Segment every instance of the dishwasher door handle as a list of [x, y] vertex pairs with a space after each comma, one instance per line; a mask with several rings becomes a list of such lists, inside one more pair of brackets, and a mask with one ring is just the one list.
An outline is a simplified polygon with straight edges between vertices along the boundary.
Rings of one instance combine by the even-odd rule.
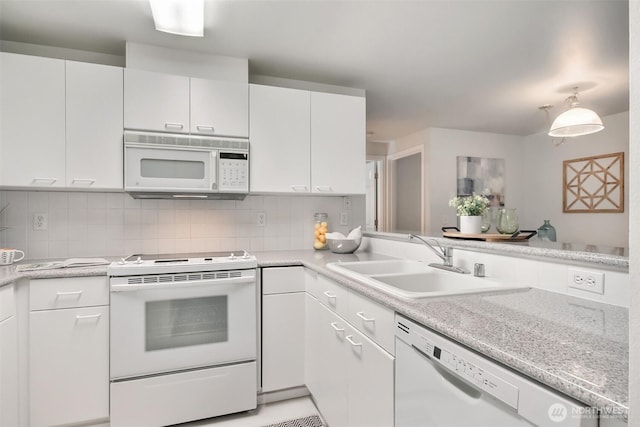
[[443, 378], [454, 387], [473, 399], [478, 399], [482, 396], [482, 392], [468, 384], [464, 381], [459, 378], [454, 374], [449, 372], [444, 368], [441, 367], [437, 362], [433, 361], [431, 357], [415, 346], [416, 345], [411, 344], [411, 347], [426, 359]]

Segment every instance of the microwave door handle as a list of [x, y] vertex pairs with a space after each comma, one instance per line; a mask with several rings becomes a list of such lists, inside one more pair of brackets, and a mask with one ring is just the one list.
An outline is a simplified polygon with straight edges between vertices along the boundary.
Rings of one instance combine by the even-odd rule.
[[217, 170], [217, 157], [218, 153], [215, 150], [210, 153], [211, 158], [210, 177], [210, 190], [218, 190], [220, 185], [218, 181]]
[[254, 276], [249, 276], [245, 277], [241, 277], [224, 279], [210, 279], [190, 281], [175, 283], [171, 282], [165, 283], [150, 283], [128, 284], [114, 284], [110, 286], [112, 292], [125, 292], [151, 290], [159, 290], [182, 289], [188, 287], [200, 287], [207, 286], [212, 287], [228, 285], [250, 284], [255, 283], [256, 279]]

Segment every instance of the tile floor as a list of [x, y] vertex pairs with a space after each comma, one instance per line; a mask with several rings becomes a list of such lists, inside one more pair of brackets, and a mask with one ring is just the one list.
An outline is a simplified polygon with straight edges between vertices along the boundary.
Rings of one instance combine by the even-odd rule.
[[314, 415], [320, 415], [311, 398], [307, 396], [283, 401], [270, 403], [259, 405], [256, 410], [214, 418], [182, 424], [179, 427], [258, 427], [298, 418]]

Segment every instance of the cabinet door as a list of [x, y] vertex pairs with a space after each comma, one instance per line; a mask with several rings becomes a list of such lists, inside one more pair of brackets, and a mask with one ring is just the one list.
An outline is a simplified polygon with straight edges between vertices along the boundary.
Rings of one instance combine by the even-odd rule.
[[66, 118], [67, 122], [66, 141], [66, 186], [74, 188], [123, 189], [123, 144], [122, 140], [123, 130], [123, 68], [95, 64], [66, 61]]
[[393, 426], [394, 422], [394, 358], [367, 338], [353, 327], [348, 325], [345, 340], [347, 341], [346, 350], [348, 385], [347, 389], [348, 413], [348, 425], [352, 427], [366, 426], [371, 427], [382, 427]]
[[30, 313], [29, 350], [29, 425], [33, 426], [77, 423], [107, 418], [109, 414], [109, 339], [108, 335], [109, 313], [108, 306], [58, 310], [34, 311]]
[[65, 64], [63, 60], [7, 53], [1, 52], [0, 57], [0, 131], [0, 185], [9, 186], [47, 188], [65, 186]]
[[316, 364], [318, 378], [312, 393], [318, 407], [329, 426], [347, 426], [347, 410], [348, 406], [347, 393], [348, 369], [345, 358], [347, 323], [321, 304], [317, 303], [318, 307], [317, 316], [315, 320], [318, 324], [318, 337], [320, 349]]
[[124, 73], [124, 128], [129, 129], [159, 131], [177, 133], [189, 133], [190, 104], [189, 78], [184, 76], [170, 75], [139, 70], [125, 68]]
[[19, 425], [18, 420], [19, 409], [18, 404], [18, 359], [17, 322], [15, 317], [11, 317], [0, 322], [0, 425], [5, 426], [15, 426]]
[[262, 318], [262, 390], [266, 392], [304, 385], [305, 325], [305, 292], [290, 293], [263, 295]]
[[18, 403], [18, 355], [17, 322], [15, 315], [16, 309], [16, 302], [13, 284], [8, 284], [0, 287], [0, 426], [17, 426], [19, 410]]
[[305, 293], [305, 384], [313, 396], [320, 389], [322, 380], [322, 375], [319, 369], [322, 356], [324, 352], [320, 338], [320, 304], [315, 298], [307, 293]]
[[250, 187], [251, 192], [275, 192], [279, 193], [310, 192], [310, 95], [308, 91], [250, 84], [250, 138], [251, 142]]
[[190, 78], [190, 85], [191, 102], [190, 127], [191, 133], [239, 137], [249, 137], [249, 87], [247, 83], [242, 83], [194, 78]]
[[360, 97], [323, 93], [311, 92], [311, 180], [312, 192], [316, 193], [339, 194], [364, 194], [366, 178], [366, 129], [365, 98]]

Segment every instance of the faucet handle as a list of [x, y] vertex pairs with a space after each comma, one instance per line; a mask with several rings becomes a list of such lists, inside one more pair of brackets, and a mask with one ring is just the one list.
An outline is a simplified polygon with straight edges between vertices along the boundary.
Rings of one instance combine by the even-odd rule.
[[480, 263], [475, 263], [474, 266], [474, 276], [479, 277], [485, 277], [485, 268], [484, 264]]

